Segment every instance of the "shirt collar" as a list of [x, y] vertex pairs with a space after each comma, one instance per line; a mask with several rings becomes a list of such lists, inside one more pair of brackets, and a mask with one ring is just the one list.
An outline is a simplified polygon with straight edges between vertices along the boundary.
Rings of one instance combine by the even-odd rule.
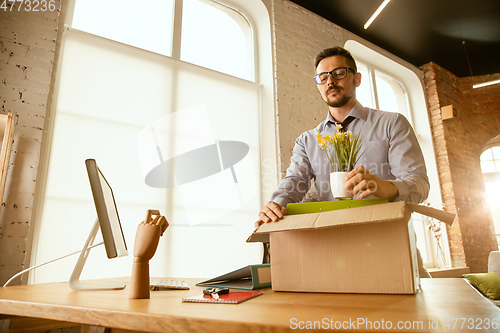
[[[360, 101], [356, 101], [356, 103], [347, 116], [352, 116], [361, 119], [365, 121], [367, 120], [367, 109], [361, 105]], [[336, 122], [329, 111], [328, 110], [327, 120], [326, 118], [327, 122], [337, 123]]]

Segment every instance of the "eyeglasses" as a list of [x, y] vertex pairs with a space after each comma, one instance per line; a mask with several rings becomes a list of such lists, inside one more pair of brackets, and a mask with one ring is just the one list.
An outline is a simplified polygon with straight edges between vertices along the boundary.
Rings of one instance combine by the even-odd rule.
[[323, 72], [316, 75], [314, 77], [315, 80], [318, 85], [321, 85], [327, 82], [330, 75], [336, 80], [340, 80], [345, 78], [347, 76], [347, 72], [350, 71], [354, 74], [357, 72], [348, 67], [341, 67], [335, 69], [330, 72]]

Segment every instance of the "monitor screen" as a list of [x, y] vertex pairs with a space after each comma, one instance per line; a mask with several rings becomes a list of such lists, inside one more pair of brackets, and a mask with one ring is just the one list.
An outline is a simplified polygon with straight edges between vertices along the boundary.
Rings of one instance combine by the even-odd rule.
[[120, 221], [112, 189], [97, 165], [95, 159], [87, 159], [85, 162], [93, 196], [103, 240], [108, 258], [112, 258], [129, 255], [128, 254], [127, 248]]

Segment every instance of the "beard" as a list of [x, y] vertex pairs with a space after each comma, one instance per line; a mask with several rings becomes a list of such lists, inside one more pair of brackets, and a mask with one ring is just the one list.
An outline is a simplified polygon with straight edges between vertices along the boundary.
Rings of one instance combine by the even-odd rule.
[[[343, 87], [336, 85], [332, 85], [327, 89], [326, 93], [325, 102], [328, 106], [336, 108], [341, 107], [347, 104], [355, 94], [355, 87], [352, 92], [349, 96], [344, 93], [344, 91]], [[328, 95], [330, 91], [335, 89], [339, 91], [340, 99], [335, 100], [333, 101], [328, 99]], [[355, 83], [354, 80], [353, 83]]]

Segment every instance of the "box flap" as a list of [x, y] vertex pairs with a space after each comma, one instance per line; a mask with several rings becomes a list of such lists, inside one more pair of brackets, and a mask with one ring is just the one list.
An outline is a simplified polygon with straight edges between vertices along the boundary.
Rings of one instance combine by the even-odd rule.
[[283, 219], [276, 222], [271, 222], [262, 224], [255, 232], [258, 233], [266, 233], [278, 231], [294, 230], [305, 229], [311, 229], [315, 228], [316, 221], [320, 215], [325, 213], [313, 213], [311, 214], [285, 215]]
[[344, 209], [320, 213], [316, 213], [299, 215], [286, 215], [283, 219], [276, 222], [263, 223], [247, 240], [247, 242], [257, 242], [262, 238], [262, 234], [266, 234], [274, 232], [296, 230], [311, 230], [319, 228], [323, 228], [336, 227], [355, 224], [382, 222], [400, 219], [404, 217], [404, 202], [395, 202], [391, 203]]
[[414, 212], [434, 218], [439, 220], [445, 223], [450, 226], [453, 224], [456, 215], [452, 213], [426, 206], [416, 204], [412, 203], [407, 203], [408, 208]]
[[256, 230], [247, 238], [246, 242], [258, 242], [267, 243], [270, 241], [269, 238], [269, 233], [255, 233], [258, 231]]
[[404, 217], [404, 202], [396, 202], [392, 203], [383, 204], [353, 208], [321, 213], [315, 224], [315, 228], [331, 227], [365, 223], [385, 222], [400, 219]]

